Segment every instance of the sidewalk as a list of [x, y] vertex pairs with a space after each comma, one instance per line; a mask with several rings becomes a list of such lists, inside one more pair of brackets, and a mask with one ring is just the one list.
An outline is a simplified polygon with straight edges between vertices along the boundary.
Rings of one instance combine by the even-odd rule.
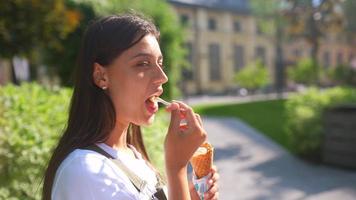
[[213, 104], [229, 104], [245, 102], [257, 101], [266, 100], [271, 100], [276, 99], [285, 98], [294, 93], [287, 93], [279, 94], [275, 93], [271, 93], [269, 94], [261, 94], [245, 96], [211, 96], [207, 95], [199, 96], [194, 96], [188, 97], [183, 100], [185, 102], [189, 105], [192, 106], [196, 105]]
[[356, 200], [356, 171], [350, 171], [324, 166], [313, 165], [302, 161], [294, 157], [279, 146], [255, 130], [243, 123], [235, 119], [225, 118], [203, 118], [205, 128], [208, 132], [208, 138], [215, 148], [215, 163], [218, 167], [220, 175], [220, 199], [223, 200]]

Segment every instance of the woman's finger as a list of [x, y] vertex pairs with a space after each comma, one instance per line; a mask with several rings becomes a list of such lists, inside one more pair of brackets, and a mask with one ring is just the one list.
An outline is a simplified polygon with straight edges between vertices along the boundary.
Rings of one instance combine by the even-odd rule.
[[217, 172], [217, 166], [215, 165], [213, 165], [211, 169], [212, 174], [213, 173]]
[[216, 182], [218, 181], [220, 176], [218, 172], [217, 173], [217, 168], [214, 164], [211, 169], [211, 175], [208, 181], [209, 184], [211, 185], [211, 184]]
[[171, 122], [170, 126], [175, 127], [179, 127], [180, 121], [181, 120], [180, 117], [179, 104], [175, 103], [172, 103], [169, 108], [171, 113]]
[[173, 110], [175, 110], [179, 108], [179, 104], [177, 103], [173, 103], [175, 102], [172, 103], [168, 106], [166, 107], [166, 111], [171, 112]]
[[216, 172], [212, 174], [212, 177], [208, 180], [212, 180], [213, 183], [217, 182], [219, 179], [220, 175]]
[[203, 125], [202, 126], [202, 121], [200, 115], [196, 113], [195, 112], [195, 116], [197, 120], [198, 121], [200, 126], [202, 127]]
[[218, 196], [216, 195], [218, 192], [218, 186], [219, 185], [215, 184], [204, 194], [204, 199], [215, 199], [213, 198]]
[[204, 199], [208, 200], [218, 200], [219, 196], [219, 192], [216, 192], [215, 194], [207, 198]]
[[202, 127], [201, 128], [200, 124], [196, 118], [195, 114], [192, 108], [184, 103], [183, 102], [175, 101], [175, 102], [179, 104], [180, 109], [184, 116], [187, 122], [188, 129], [193, 129], [193, 130], [197, 128], [201, 129]]

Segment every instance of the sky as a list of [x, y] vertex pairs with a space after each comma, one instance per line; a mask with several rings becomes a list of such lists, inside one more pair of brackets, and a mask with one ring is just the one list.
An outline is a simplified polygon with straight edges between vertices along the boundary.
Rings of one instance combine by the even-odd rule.
[[313, 0], [313, 4], [314, 6], [318, 6], [320, 4], [321, 0]]

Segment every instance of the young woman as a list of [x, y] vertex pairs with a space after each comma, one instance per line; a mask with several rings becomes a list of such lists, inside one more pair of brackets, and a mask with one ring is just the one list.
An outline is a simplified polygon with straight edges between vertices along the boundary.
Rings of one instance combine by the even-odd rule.
[[[155, 199], [159, 189], [156, 185], [161, 181], [156, 171], [151, 165], [142, 140], [140, 125], [147, 125], [151, 124], [158, 109], [156, 98], [163, 93], [162, 85], [169, 80], [163, 70], [163, 59], [158, 42], [160, 33], [150, 21], [135, 15], [122, 15], [120, 16], [110, 16], [99, 20], [90, 25], [84, 37], [76, 73], [74, 89], [70, 109], [67, 127], [52, 156], [45, 175], [43, 194], [43, 200], [100, 200], [123, 199], [127, 200], [146, 199]], [[187, 165], [193, 153], [206, 140], [206, 133], [202, 127], [201, 119], [190, 107], [181, 102], [174, 102], [167, 109], [171, 114], [171, 120], [164, 145], [168, 196], [169, 200], [197, 199], [197, 194], [193, 187], [189, 187], [187, 176]], [[209, 181], [210, 187], [205, 199], [217, 199], [217, 183], [218, 175], [215, 169], [212, 169], [212, 176]], [[187, 127], [183, 129], [180, 125], [182, 115], [187, 122]], [[145, 183], [137, 186], [132, 175]]]

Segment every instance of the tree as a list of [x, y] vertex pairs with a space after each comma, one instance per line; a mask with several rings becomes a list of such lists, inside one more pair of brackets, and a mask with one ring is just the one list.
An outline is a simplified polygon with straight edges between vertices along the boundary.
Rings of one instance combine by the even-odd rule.
[[285, 73], [284, 58], [282, 48], [283, 41], [285, 37], [285, 32], [284, 28], [286, 23], [283, 17], [281, 11], [283, 7], [282, 0], [265, 0], [263, 1], [257, 0], [250, 1], [253, 14], [259, 18], [258, 22], [260, 27], [261, 25], [263, 31], [273, 35], [275, 47], [276, 56], [275, 61], [275, 79], [274, 84], [277, 91], [279, 94], [283, 90], [285, 83]]
[[72, 76], [81, 44], [81, 39], [90, 21], [95, 19], [96, 17], [92, 6], [87, 4], [82, 3], [73, 1], [67, 1], [68, 8], [73, 9], [77, 11], [79, 15], [79, 23], [75, 30], [68, 34], [66, 38], [60, 40], [61, 45], [62, 43], [62, 48], [48, 48], [42, 52], [44, 58], [43, 60], [45, 63], [53, 73], [58, 75], [60, 79], [62, 85], [67, 86], [72, 86]]
[[263, 87], [268, 85], [270, 81], [269, 78], [268, 69], [259, 61], [257, 61], [257, 62], [249, 64], [235, 74], [235, 82], [241, 87], [251, 90], [255, 90]]
[[16, 55], [27, 57], [30, 61], [30, 63], [36, 62], [36, 55], [35, 51], [41, 48], [45, 48], [49, 47], [54, 48], [61, 48], [61, 39], [65, 38], [78, 24], [77, 12], [75, 10], [67, 9], [64, 0], [42, 1], [35, 0], [31, 1], [25, 0], [19, 0], [15, 1], [0, 1], [0, 57], [2, 57], [10, 59]]
[[352, 0], [346, 0], [343, 7], [345, 11], [345, 15], [348, 21], [347, 26], [348, 30], [350, 30], [354, 32], [356, 32], [356, 23], [353, 21], [351, 20], [356, 20], [356, 11], [355, 13], [356, 5], [356, 1]]
[[286, 4], [284, 11], [284, 15], [288, 22], [288, 33], [290, 36], [301, 37], [305, 39], [311, 44], [311, 52], [310, 56], [312, 60], [313, 64], [316, 68], [317, 75], [316, 78], [317, 83], [319, 83], [319, 70], [317, 57], [319, 50], [320, 44], [320, 39], [329, 33], [340, 33], [343, 29], [345, 25], [345, 21], [344, 12], [342, 8], [343, 0], [321, 0], [317, 1], [309, 0], [285, 0]]

